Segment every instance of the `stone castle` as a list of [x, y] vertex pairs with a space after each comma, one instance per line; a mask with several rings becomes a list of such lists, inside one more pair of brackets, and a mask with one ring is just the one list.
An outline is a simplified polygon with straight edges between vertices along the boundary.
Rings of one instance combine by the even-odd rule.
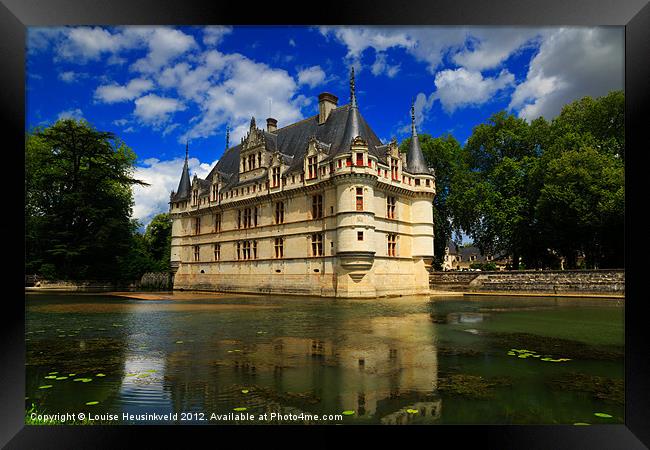
[[433, 257], [433, 216], [432, 203], [435, 193], [434, 173], [426, 165], [415, 128], [414, 107], [411, 108], [412, 138], [407, 154], [400, 153], [396, 141], [383, 145], [360, 113], [355, 94], [353, 69], [350, 78], [350, 104], [337, 106], [338, 98], [330, 93], [319, 94], [319, 114], [278, 129], [276, 119], [268, 118], [266, 130], [259, 129], [253, 117], [247, 136], [238, 145], [228, 148], [204, 181], [196, 176], [190, 181], [187, 156], [177, 191], [171, 193], [170, 212], [172, 219], [171, 263], [174, 289], [310, 295], [330, 297], [368, 297], [425, 294], [429, 292], [429, 271]]

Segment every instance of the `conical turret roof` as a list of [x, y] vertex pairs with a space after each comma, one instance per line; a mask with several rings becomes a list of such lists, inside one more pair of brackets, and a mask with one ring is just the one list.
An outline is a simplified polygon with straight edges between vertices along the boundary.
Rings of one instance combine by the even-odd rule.
[[189, 173], [188, 162], [188, 143], [186, 143], [186, 153], [185, 160], [180, 181], [178, 187], [174, 200], [178, 201], [189, 197], [191, 189], [190, 177]]
[[420, 146], [415, 126], [415, 121], [414, 102], [411, 109], [412, 129], [411, 143], [407, 152], [407, 171], [412, 174], [428, 174], [430, 173]]

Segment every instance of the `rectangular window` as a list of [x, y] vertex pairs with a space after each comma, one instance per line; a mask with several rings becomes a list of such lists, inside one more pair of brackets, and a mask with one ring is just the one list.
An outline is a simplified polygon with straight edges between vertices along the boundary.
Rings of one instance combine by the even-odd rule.
[[243, 241], [242, 246], [242, 255], [244, 256], [241, 258], [247, 260], [250, 259], [250, 252], [251, 248], [250, 241]]
[[221, 230], [221, 213], [216, 213], [214, 217], [215, 228], [214, 231], [216, 232], [220, 232]]
[[239, 242], [236, 243], [236, 248], [237, 258], [238, 260], [241, 259], [241, 243]]
[[395, 197], [391, 196], [387, 197], [387, 218], [394, 219], [395, 217], [395, 209], [396, 201]]
[[338, 168], [341, 168], [342, 166], [342, 161], [340, 158], [338, 161]]
[[219, 261], [220, 259], [220, 244], [214, 244], [214, 259], [215, 261]]
[[272, 187], [278, 187], [280, 184], [280, 167], [274, 167], [272, 170]]
[[199, 235], [201, 231], [201, 219], [202, 218], [198, 217], [196, 218], [195, 219], [194, 235]]
[[275, 247], [275, 257], [278, 258], [283, 258], [284, 253], [283, 250], [283, 238], [275, 238], [274, 249]]
[[241, 210], [238, 210], [237, 213], [237, 225], [238, 229], [241, 229], [241, 219], [242, 213], [241, 215]]
[[420, 186], [420, 179], [415, 179], [415, 186]]
[[358, 231], [357, 233], [357, 237], [358, 241], [363, 241], [363, 233], [362, 231]]
[[346, 160], [346, 166], [352, 166], [352, 162], [351, 157], [347, 157]]
[[322, 238], [322, 234], [318, 233], [316, 234], [312, 234], [311, 236], [312, 256], [322, 256], [323, 254]]
[[197, 205], [198, 201], [198, 190], [193, 190], [192, 195], [192, 204], [193, 206]]
[[254, 207], [253, 212], [253, 226], [256, 227], [258, 226], [258, 207]]
[[322, 218], [323, 213], [322, 208], [322, 195], [318, 194], [320, 195], [314, 195], [312, 198], [312, 218], [316, 219], [317, 218]]
[[284, 203], [282, 202], [277, 202], [275, 206], [275, 223], [278, 224], [284, 223]]
[[392, 180], [398, 181], [399, 180], [398, 173], [398, 159], [394, 158], [390, 158], [391, 164], [391, 176]]
[[253, 255], [253, 259], [257, 259], [257, 240], [253, 240], [255, 241], [252, 241], [252, 247]]
[[388, 234], [388, 256], [392, 256], [392, 257], [396, 256], [396, 234]]
[[317, 157], [315, 156], [310, 156], [312, 157], [308, 157], [308, 179], [316, 178], [317, 176]]
[[218, 196], [218, 185], [214, 184], [212, 186], [212, 201], [216, 201]]
[[361, 187], [357, 187], [356, 190], [356, 210], [359, 211], [363, 211], [363, 188]]
[[356, 165], [359, 166], [363, 166], [363, 153], [356, 153]]
[[198, 246], [194, 246], [194, 261], [197, 262], [200, 260], [200, 246], [196, 245]]

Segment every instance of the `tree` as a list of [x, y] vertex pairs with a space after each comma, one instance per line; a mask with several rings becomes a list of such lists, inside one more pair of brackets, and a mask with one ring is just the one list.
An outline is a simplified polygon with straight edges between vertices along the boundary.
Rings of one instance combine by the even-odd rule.
[[146, 228], [144, 235], [144, 239], [146, 243], [148, 251], [154, 263], [153, 271], [169, 271], [171, 248], [171, 232], [172, 222], [168, 213], [162, 213], [155, 216]]
[[114, 280], [120, 277], [119, 261], [129, 253], [132, 242], [133, 224], [130, 219], [134, 202], [131, 188], [134, 184], [147, 185], [132, 176], [135, 153], [112, 133], [95, 130], [88, 122], [66, 119], [46, 128], [37, 128], [26, 135], [26, 268], [28, 272], [46, 274], [50, 278], [79, 279], [99, 279]]
[[531, 237], [537, 234], [534, 218], [537, 191], [538, 157], [543, 150], [546, 122], [541, 118], [531, 126], [524, 120], [502, 112], [493, 115], [488, 123], [476, 126], [463, 151], [463, 161], [455, 172], [448, 202], [455, 227], [463, 230], [470, 235], [483, 254], [512, 255], [514, 269], [518, 268], [521, 256], [526, 262], [545, 249], [531, 247]]
[[[436, 138], [426, 134], [419, 134], [418, 139], [428, 167], [434, 168], [436, 193], [433, 203], [434, 235], [434, 268], [441, 271], [444, 260], [445, 249], [453, 234], [451, 215], [447, 202], [451, 188], [451, 181], [460, 162], [461, 154], [461, 147], [457, 140], [449, 134]], [[407, 138], [400, 146], [400, 151], [406, 152], [410, 146], [411, 138]]]

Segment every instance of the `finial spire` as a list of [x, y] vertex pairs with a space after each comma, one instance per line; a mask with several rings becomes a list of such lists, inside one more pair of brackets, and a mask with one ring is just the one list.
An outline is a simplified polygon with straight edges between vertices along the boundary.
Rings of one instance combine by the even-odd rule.
[[412, 129], [412, 135], [414, 135], [416, 134], [415, 121], [415, 106], [414, 108], [415, 103], [415, 99], [413, 99], [412, 102], [411, 111]]
[[229, 147], [229, 141], [230, 137], [229, 132], [230, 131], [229, 124], [227, 124], [226, 131], [226, 149], [230, 148]]
[[355, 85], [354, 70], [354, 66], [351, 67], [350, 78], [350, 92], [351, 104], [354, 108], [355, 107], [357, 106], [356, 102]]
[[250, 128], [254, 128], [256, 127], [256, 123], [255, 118], [256, 117], [252, 116], [250, 124]]
[[189, 141], [190, 140], [186, 139], [186, 152], [185, 159], [186, 163], [188, 161], [189, 149]]

